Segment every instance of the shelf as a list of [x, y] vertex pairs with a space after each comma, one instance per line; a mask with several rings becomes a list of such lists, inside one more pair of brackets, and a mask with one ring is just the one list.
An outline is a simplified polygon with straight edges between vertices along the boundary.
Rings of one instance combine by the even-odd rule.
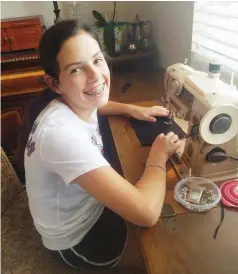
[[133, 53], [122, 53], [118, 56], [114, 57], [106, 55], [106, 60], [110, 63], [116, 63], [126, 61], [133, 60], [137, 60], [149, 57], [155, 55], [155, 51], [153, 50], [144, 51]]

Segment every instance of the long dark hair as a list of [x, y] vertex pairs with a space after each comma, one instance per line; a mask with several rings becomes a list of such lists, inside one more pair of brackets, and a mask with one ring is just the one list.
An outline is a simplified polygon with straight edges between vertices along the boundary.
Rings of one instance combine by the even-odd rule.
[[[95, 31], [91, 28], [85, 25], [83, 25], [77, 20], [64, 20], [46, 30], [41, 39], [39, 48], [40, 56], [40, 62], [42, 67], [47, 75], [51, 76], [55, 81], [59, 81], [59, 65], [57, 61], [57, 56], [61, 48], [66, 41], [70, 38], [76, 35], [81, 31], [85, 31], [95, 39], [98, 43], [101, 49], [98, 37]], [[16, 158], [16, 163], [17, 169], [19, 169], [21, 173], [24, 172], [24, 152], [28, 137], [34, 122], [37, 117], [40, 113], [52, 100], [60, 96], [49, 88], [47, 88], [38, 96], [32, 101], [29, 111], [25, 116], [25, 122], [21, 130], [20, 134], [17, 157]]]

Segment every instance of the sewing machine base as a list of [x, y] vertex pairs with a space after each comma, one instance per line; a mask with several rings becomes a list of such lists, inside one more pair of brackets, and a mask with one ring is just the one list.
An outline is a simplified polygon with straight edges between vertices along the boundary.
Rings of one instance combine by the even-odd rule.
[[[234, 169], [236, 170], [231, 170], [219, 173], [204, 174], [198, 175], [193, 173], [193, 170], [191, 176], [200, 177], [208, 179], [214, 182], [223, 181], [234, 179], [237, 179], [238, 177], [238, 169]], [[170, 160], [172, 165], [175, 170], [177, 174], [181, 180], [187, 178], [189, 175], [189, 166], [185, 164], [184, 160], [183, 159], [179, 159], [179, 157], [173, 156]]]
[[187, 167], [182, 159], [179, 159], [179, 157], [174, 155], [174, 156], [171, 157], [170, 160], [171, 163], [178, 176], [180, 179], [184, 179], [188, 177], [189, 175], [189, 168]]

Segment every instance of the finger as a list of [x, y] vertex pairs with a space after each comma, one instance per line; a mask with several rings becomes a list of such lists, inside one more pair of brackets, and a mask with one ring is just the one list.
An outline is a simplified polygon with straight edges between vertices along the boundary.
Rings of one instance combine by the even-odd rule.
[[155, 106], [157, 107], [154, 107], [152, 112], [153, 114], [153, 116], [168, 116], [169, 112], [170, 111], [166, 108], [159, 106]]
[[163, 106], [155, 106], [156, 109], [161, 109], [168, 110], [168, 108]]
[[168, 116], [169, 115], [169, 111], [167, 112], [162, 112], [157, 115], [159, 116]]
[[162, 106], [155, 105], [150, 108], [154, 109], [168, 109], [166, 107]]
[[157, 116], [168, 116], [169, 114], [169, 110], [166, 108], [161, 108], [159, 109], [157, 114], [159, 115]]
[[160, 133], [162, 134], [159, 134], [159, 138], [164, 138], [165, 137], [164, 133]]
[[173, 136], [175, 135], [174, 132], [170, 132], [164, 137], [168, 140]]
[[149, 116], [145, 116], [145, 121], [152, 122], [156, 122], [157, 121], [155, 117]]
[[181, 142], [179, 141], [175, 143], [174, 142], [174, 147], [177, 151], [181, 146]]
[[174, 134], [176, 135], [174, 135], [169, 139], [174, 143], [176, 143], [179, 139], [178, 135]]

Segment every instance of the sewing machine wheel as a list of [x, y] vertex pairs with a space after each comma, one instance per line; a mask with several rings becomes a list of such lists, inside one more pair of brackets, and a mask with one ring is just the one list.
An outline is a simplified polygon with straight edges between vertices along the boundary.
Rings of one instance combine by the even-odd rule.
[[235, 122], [238, 115], [238, 107], [231, 105], [218, 105], [209, 110], [203, 117], [200, 123], [199, 128], [199, 132], [203, 140], [209, 144], [221, 144], [229, 141], [238, 134], [238, 123]]
[[230, 127], [232, 123], [231, 117], [229, 115], [225, 114], [220, 114], [213, 118], [210, 124], [209, 128], [212, 133], [219, 134], [225, 133]]

